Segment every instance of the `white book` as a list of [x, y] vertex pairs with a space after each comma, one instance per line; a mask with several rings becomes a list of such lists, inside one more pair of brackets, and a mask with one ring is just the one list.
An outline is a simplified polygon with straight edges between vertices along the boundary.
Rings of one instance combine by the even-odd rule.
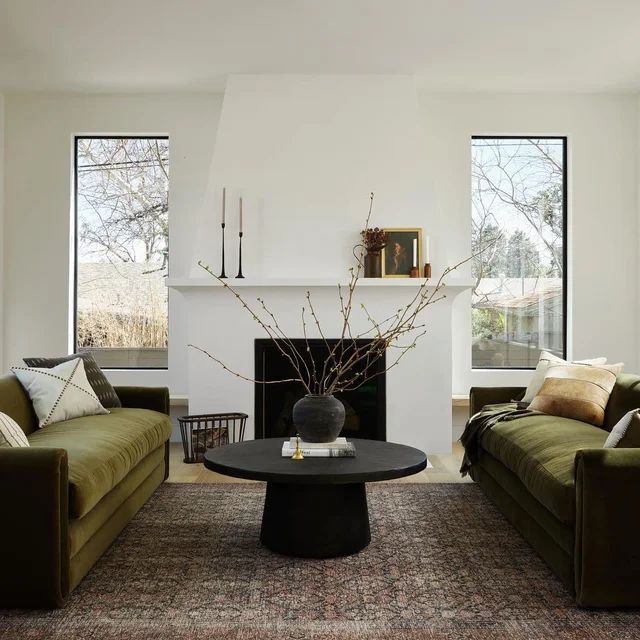
[[[308, 457], [356, 457], [355, 446], [353, 443], [346, 443], [349, 446], [337, 448], [310, 448], [300, 447], [303, 456]], [[296, 447], [285, 441], [282, 447], [282, 457], [291, 457], [295, 451]]]
[[[307, 442], [300, 438], [300, 447], [310, 449], [322, 449], [345, 448], [350, 444], [345, 437], [339, 437], [332, 442], [318, 443]], [[289, 444], [294, 450], [296, 446], [296, 437], [290, 437]]]

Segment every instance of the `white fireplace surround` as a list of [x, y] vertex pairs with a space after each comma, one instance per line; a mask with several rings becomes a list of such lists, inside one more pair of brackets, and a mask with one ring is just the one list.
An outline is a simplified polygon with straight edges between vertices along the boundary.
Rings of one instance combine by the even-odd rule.
[[[209, 182], [193, 232], [190, 272], [170, 278], [168, 285], [184, 299], [180, 306], [188, 310], [187, 341], [208, 350], [243, 376], [253, 377], [254, 339], [266, 336], [233, 296], [196, 265], [200, 259], [220, 273], [221, 203], [223, 186], [227, 191], [226, 275], [237, 273], [238, 201], [242, 196], [244, 217], [243, 258], [244, 280], [228, 279], [250, 303], [263, 296], [290, 338], [303, 338], [300, 316], [307, 289], [311, 292], [326, 335], [340, 335], [341, 327], [337, 283], [348, 280], [348, 267], [354, 263], [352, 250], [365, 223], [370, 191], [376, 192], [371, 227], [421, 227], [429, 237], [434, 275], [465, 257], [456, 253], [461, 244], [452, 240], [456, 229], [444, 221], [434, 202], [428, 180], [431, 173], [426, 155], [427, 139], [413, 79], [402, 76], [261, 76], [241, 75], [228, 78], [209, 174]], [[387, 440], [417, 446], [431, 453], [450, 451], [452, 439], [451, 412], [452, 380], [452, 300], [471, 285], [465, 267], [448, 279], [447, 297], [424, 313], [429, 332], [387, 377]], [[254, 385], [232, 375], [197, 351], [189, 350], [187, 382], [190, 412], [241, 411], [248, 413], [247, 437], [253, 437]], [[359, 306], [362, 301], [376, 318], [385, 318], [411, 299], [419, 281], [408, 279], [378, 279], [359, 282], [352, 329], [358, 333], [370, 328]]]
[[[443, 291], [447, 297], [427, 309], [423, 317], [428, 325], [428, 332], [394, 369], [388, 372], [386, 382], [387, 440], [411, 445], [432, 453], [450, 452], [452, 443], [451, 390], [451, 355], [452, 351], [451, 304], [456, 295], [470, 286], [470, 282], [452, 277]], [[233, 294], [219, 285], [212, 277], [209, 286], [200, 280], [169, 281], [169, 285], [186, 298], [185, 305], [188, 310], [188, 335], [191, 343], [212, 353], [230, 368], [251, 379], [254, 371], [254, 339], [265, 337], [265, 333], [240, 304]], [[306, 300], [306, 290], [310, 292], [326, 335], [340, 335], [341, 325], [337, 287], [305, 283], [294, 284], [290, 279], [284, 284], [243, 282], [238, 290], [250, 305], [258, 296], [265, 299], [290, 338], [303, 338], [299, 311]], [[246, 434], [249, 439], [254, 437], [254, 384], [234, 376], [198, 351], [190, 349], [188, 360], [189, 409], [192, 414], [213, 411], [242, 411], [249, 414]], [[362, 332], [370, 327], [359, 305], [364, 303], [373, 316], [381, 319], [410, 300], [419, 283], [414, 280], [370, 281], [364, 280], [356, 291], [352, 328], [354, 332]], [[394, 360], [393, 350], [389, 350], [387, 357], [388, 364]]]

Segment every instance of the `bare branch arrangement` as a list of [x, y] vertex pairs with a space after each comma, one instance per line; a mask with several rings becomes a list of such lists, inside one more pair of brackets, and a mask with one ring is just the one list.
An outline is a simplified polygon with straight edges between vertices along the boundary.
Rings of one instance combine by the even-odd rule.
[[[426, 332], [426, 324], [419, 321], [422, 312], [446, 297], [442, 291], [445, 286], [445, 278], [472, 258], [467, 258], [454, 266], [446, 268], [434, 286], [423, 281], [405, 306], [401, 307], [385, 319], [378, 321], [371, 315], [364, 304], [359, 305], [369, 324], [369, 328], [359, 333], [352, 331], [352, 314], [354, 306], [354, 296], [364, 265], [365, 246], [361, 244], [355, 266], [349, 269], [350, 276], [348, 285], [337, 284], [342, 327], [340, 338], [331, 347], [322, 328], [309, 291], [305, 294], [306, 302], [301, 309], [301, 320], [304, 345], [301, 349], [286, 335], [276, 317], [261, 297], [256, 298], [256, 306], [251, 306], [229, 282], [218, 277], [209, 266], [199, 260], [198, 265], [232, 293], [241, 305], [263, 329], [284, 357], [288, 360], [296, 374], [295, 378], [272, 381], [256, 380], [236, 372], [206, 350], [194, 345], [189, 345], [206, 355], [228, 372], [241, 379], [260, 384], [274, 384], [284, 382], [300, 382], [309, 395], [332, 395], [338, 392], [353, 390], [375, 377], [396, 367], [405, 355], [416, 346], [417, 342]], [[322, 366], [312, 357], [309, 340], [313, 328], [325, 345], [327, 355]], [[390, 349], [397, 350], [389, 364], [381, 371], [379, 361]], [[375, 195], [371, 192], [369, 209], [364, 229], [368, 229]]]

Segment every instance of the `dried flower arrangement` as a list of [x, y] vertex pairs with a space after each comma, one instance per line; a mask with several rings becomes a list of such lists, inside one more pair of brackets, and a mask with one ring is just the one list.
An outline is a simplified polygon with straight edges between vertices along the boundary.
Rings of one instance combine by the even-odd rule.
[[[349, 269], [350, 277], [348, 285], [337, 285], [342, 327], [340, 339], [330, 346], [317, 315], [310, 291], [306, 292], [306, 302], [301, 308], [301, 323], [305, 346], [300, 350], [283, 330], [277, 319], [262, 298], [256, 298], [257, 305], [249, 304], [233, 286], [215, 274], [209, 266], [200, 261], [199, 265], [231, 293], [273, 341], [280, 353], [290, 362], [296, 377], [273, 381], [256, 380], [236, 372], [207, 350], [193, 345], [188, 345], [201, 352], [237, 378], [260, 384], [275, 384], [285, 382], [300, 382], [309, 395], [331, 396], [335, 393], [356, 389], [370, 379], [394, 368], [426, 332], [424, 323], [419, 322], [419, 318], [426, 309], [446, 297], [442, 290], [445, 286], [445, 278], [471, 258], [446, 269], [434, 285], [423, 282], [418, 285], [410, 300], [386, 318], [379, 321], [372, 317], [364, 304], [359, 305], [371, 327], [361, 332], [354, 332], [351, 325], [355, 292], [363, 269], [365, 248], [368, 242], [380, 244], [385, 233], [377, 228], [369, 229], [374, 197], [371, 192], [369, 209], [359, 253], [356, 257], [356, 266]], [[312, 327], [326, 346], [326, 357], [323, 363], [314, 362], [309, 344]], [[389, 348], [397, 352], [383, 371], [374, 365]], [[362, 339], [368, 339], [363, 345]]]
[[365, 228], [361, 233], [362, 239], [364, 246], [367, 251], [379, 251], [386, 247], [387, 241], [387, 233], [382, 229], [376, 227], [374, 228]]

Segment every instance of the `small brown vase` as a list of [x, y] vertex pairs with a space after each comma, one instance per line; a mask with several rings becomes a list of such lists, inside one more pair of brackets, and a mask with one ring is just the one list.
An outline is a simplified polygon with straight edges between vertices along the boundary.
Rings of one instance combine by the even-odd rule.
[[382, 262], [381, 249], [368, 249], [364, 259], [364, 278], [378, 278], [382, 277]]

